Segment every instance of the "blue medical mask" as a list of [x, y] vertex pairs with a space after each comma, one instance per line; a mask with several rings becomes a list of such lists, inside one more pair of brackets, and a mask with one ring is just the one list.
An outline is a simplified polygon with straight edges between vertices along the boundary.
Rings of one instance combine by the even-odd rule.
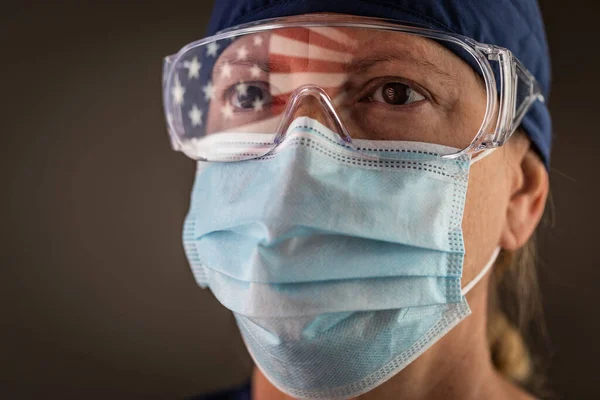
[[[249, 352], [266, 377], [283, 392], [298, 398], [349, 398], [367, 392], [398, 373], [470, 313], [461, 285], [465, 248], [461, 229], [470, 165], [474, 162], [468, 155], [455, 159], [442, 159], [434, 155], [444, 150], [437, 145], [411, 142], [356, 141], [364, 153], [360, 155], [339, 144], [334, 133], [318, 122], [304, 117], [294, 121], [281, 145], [271, 154], [260, 159], [230, 163], [199, 163], [190, 209], [184, 228], [184, 246], [196, 279], [202, 287], [209, 287], [220, 302], [233, 312]], [[469, 287], [481, 278], [496, 260], [498, 249], [488, 264]], [[385, 162], [375, 156], [385, 154]], [[243, 139], [251, 142], [252, 134]]]

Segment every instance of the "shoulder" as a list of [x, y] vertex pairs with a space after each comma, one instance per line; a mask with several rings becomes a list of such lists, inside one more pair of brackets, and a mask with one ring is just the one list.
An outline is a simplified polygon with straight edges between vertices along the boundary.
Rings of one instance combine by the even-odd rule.
[[188, 400], [250, 400], [251, 386], [249, 382], [242, 385], [223, 390], [195, 396], [188, 398]]

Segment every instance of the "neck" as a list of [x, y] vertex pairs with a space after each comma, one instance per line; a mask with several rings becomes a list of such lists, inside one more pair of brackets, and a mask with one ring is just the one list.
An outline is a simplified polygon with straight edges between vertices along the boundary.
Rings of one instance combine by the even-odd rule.
[[[473, 313], [463, 321], [411, 364], [391, 379], [369, 392], [349, 400], [379, 400], [390, 399], [417, 400], [439, 399], [454, 400], [521, 398], [521, 395], [514, 396], [515, 389], [495, 372], [491, 361], [486, 334], [487, 290], [488, 279], [485, 279], [468, 294], [468, 302]], [[279, 391], [262, 373], [259, 369], [255, 368], [253, 373], [252, 392], [252, 400], [290, 400], [294, 398]], [[507, 397], [510, 392], [514, 397]]]

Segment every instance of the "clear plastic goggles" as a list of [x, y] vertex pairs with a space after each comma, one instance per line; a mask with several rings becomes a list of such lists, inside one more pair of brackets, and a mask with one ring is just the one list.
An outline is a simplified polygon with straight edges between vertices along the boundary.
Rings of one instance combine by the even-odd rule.
[[[337, 133], [339, 144], [361, 153], [360, 140], [405, 141], [441, 144], [448, 147], [448, 153], [439, 156], [450, 158], [501, 146], [516, 129], [535, 100], [545, 101], [534, 77], [507, 49], [474, 41], [470, 38], [379, 19], [325, 14], [310, 14], [262, 21], [229, 29], [211, 37], [187, 45], [176, 54], [165, 58], [163, 76], [163, 100], [172, 146], [193, 159], [211, 161], [235, 161], [261, 157], [272, 151], [284, 140], [290, 125], [296, 118], [306, 116], [316, 119]], [[245, 138], [233, 146], [236, 136]], [[497, 86], [494, 69], [501, 80]]]

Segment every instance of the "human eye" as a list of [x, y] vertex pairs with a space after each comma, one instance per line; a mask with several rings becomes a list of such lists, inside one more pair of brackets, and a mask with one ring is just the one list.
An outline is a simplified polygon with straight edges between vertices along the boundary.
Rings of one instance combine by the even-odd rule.
[[404, 106], [426, 100], [426, 96], [408, 83], [397, 80], [390, 80], [382, 82], [376, 82], [368, 88], [365, 95], [361, 97], [360, 102], [369, 103], [381, 103], [390, 106]]
[[226, 98], [225, 100], [231, 104], [235, 111], [261, 111], [272, 104], [273, 98], [270, 92], [269, 84], [267, 82], [257, 81], [255, 82], [241, 82], [228, 88], [225, 93]]

